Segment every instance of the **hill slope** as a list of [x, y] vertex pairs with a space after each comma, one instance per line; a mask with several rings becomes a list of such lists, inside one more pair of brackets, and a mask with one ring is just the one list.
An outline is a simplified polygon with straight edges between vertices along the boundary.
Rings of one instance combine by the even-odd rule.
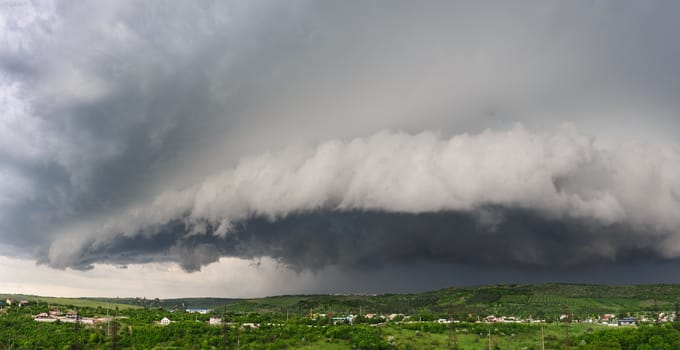
[[[432, 291], [406, 294], [360, 295], [289, 295], [247, 299], [217, 298], [185, 298], [163, 299], [127, 298], [56, 298], [21, 295], [14, 295], [14, 299], [39, 300], [50, 303], [76, 306], [134, 308], [144, 307], [183, 310], [187, 308], [209, 308], [217, 311], [225, 308], [231, 312], [268, 312], [302, 314], [315, 313], [391, 313], [418, 314], [428, 313], [438, 315], [454, 313], [458, 315], [510, 315], [550, 319], [565, 313], [581, 318], [606, 313], [624, 314], [646, 312], [674, 312], [680, 300], [680, 285], [600, 285], [551, 283], [537, 285], [521, 284], [453, 287]], [[3, 299], [11, 295], [0, 295]]]

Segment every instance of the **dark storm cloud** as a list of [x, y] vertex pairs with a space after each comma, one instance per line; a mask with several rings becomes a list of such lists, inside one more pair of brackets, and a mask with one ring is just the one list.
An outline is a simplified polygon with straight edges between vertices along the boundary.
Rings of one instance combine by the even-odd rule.
[[[88, 263], [105, 262], [116, 264], [156, 261], [178, 261], [186, 271], [195, 271], [223, 256], [251, 259], [270, 257], [293, 269], [319, 271], [332, 265], [352, 270], [372, 269], [426, 262], [444, 264], [473, 265], [483, 268], [498, 267], [535, 270], [552, 269], [566, 271], [609, 264], [618, 261], [628, 263], [659, 262], [657, 251], [666, 237], [631, 231], [623, 225], [605, 225], [575, 220], [546, 219], [544, 215], [522, 210], [509, 210], [501, 208], [484, 208], [504, 219], [491, 225], [476, 213], [447, 212], [416, 214], [394, 214], [371, 211], [354, 211], [346, 212], [322, 211], [304, 214], [294, 214], [275, 221], [264, 218], [255, 218], [239, 223], [227, 237], [219, 237], [212, 234], [186, 236], [186, 226], [180, 222], [165, 225], [151, 238], [116, 235], [108, 245], [97, 248], [90, 246], [83, 251], [79, 261], [73, 263], [73, 267], [88, 268]], [[215, 227], [206, 227], [209, 232]]]
[[[0, 254], [31, 255], [50, 266], [86, 268], [99, 261], [121, 264], [166, 260], [179, 261], [186, 270], [195, 270], [223, 256], [255, 257], [270, 256], [295, 269], [313, 269], [318, 265], [375, 266], [422, 260], [488, 265], [559, 266], [625, 259], [676, 259], [680, 253], [678, 135], [680, 38], [676, 34], [679, 5], [667, 2], [455, 2], [288, 3], [232, 2], [13, 2], [0, 9]], [[564, 122], [576, 124], [582, 131], [558, 128]]]
[[[315, 147], [290, 149], [242, 160], [234, 169], [219, 173], [190, 188], [163, 193], [144, 206], [135, 207], [122, 214], [67, 229], [51, 244], [46, 263], [56, 267], [80, 266], [95, 260], [123, 263], [121, 256], [166, 260], [176, 258], [185, 269], [194, 270], [223, 256], [250, 258], [272, 257], [297, 270], [322, 268], [331, 265], [348, 267], [379, 266], [425, 260], [460, 264], [544, 266], [561, 267], [603, 262], [676, 259], [680, 256], [679, 183], [680, 151], [677, 147], [662, 148], [634, 143], [611, 143], [600, 141], [567, 127], [555, 133], [536, 134], [519, 127], [511, 130], [445, 138], [428, 132], [416, 135], [383, 132], [364, 139], [328, 141]], [[129, 246], [140, 251], [132, 255]]]

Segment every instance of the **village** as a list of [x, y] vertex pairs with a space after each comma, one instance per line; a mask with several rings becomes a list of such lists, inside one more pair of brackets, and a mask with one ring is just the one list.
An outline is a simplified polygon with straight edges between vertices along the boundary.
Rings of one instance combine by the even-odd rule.
[[245, 309], [238, 304], [174, 302], [158, 307], [125, 306], [112, 300], [95, 302], [87, 299], [66, 303], [59, 299], [39, 299], [31, 296], [5, 297], [0, 298], [0, 323], [7, 325], [11, 324], [36, 334], [46, 334], [40, 345], [54, 341], [47, 334], [59, 334], [58, 344], [89, 342], [96, 344], [118, 344], [122, 348], [129, 348], [134, 344], [149, 344], [159, 339], [168, 345], [181, 340], [185, 345], [196, 341], [193, 336], [205, 339], [214, 346], [228, 342], [235, 342], [264, 344], [275, 335], [284, 344], [301, 346], [310, 341], [316, 345], [330, 342], [340, 344], [358, 344], [370, 334], [371, 344], [383, 344], [376, 348], [399, 349], [404, 343], [419, 344], [439, 344], [440, 349], [456, 342], [467, 345], [461, 348], [470, 349], [500, 345], [500, 349], [522, 348], [519, 344], [530, 347], [543, 342], [551, 349], [570, 349], [611, 333], [619, 336], [676, 330], [676, 313], [661, 309], [657, 312], [641, 309], [628, 311], [623, 307], [589, 315], [587, 311], [573, 312], [541, 312], [539, 317], [516, 313], [503, 312], [497, 304], [487, 308], [487, 312], [452, 312], [423, 308], [408, 312], [388, 312], [390, 308], [383, 308], [381, 312], [370, 306], [327, 304], [309, 308], [274, 309], [268, 304], [269, 309]]
[[[579, 319], [567, 314], [563, 314], [552, 320], [529, 318], [522, 318], [514, 316], [498, 316], [492, 315], [480, 316], [472, 323], [527, 323], [531, 324], [550, 323], [581, 323], [602, 325], [611, 327], [626, 326], [634, 326], [640, 323], [662, 323], [673, 322], [677, 319], [674, 312], [661, 312], [656, 314], [638, 313], [634, 316], [629, 313], [624, 317], [619, 317], [615, 314], [610, 313]], [[437, 323], [442, 324], [459, 323], [462, 321], [452, 318], [441, 318], [434, 320], [428, 320], [416, 319], [412, 316], [401, 313], [381, 314], [374, 313], [337, 315], [324, 313], [309, 313], [308, 319], [327, 324], [340, 324], [369, 323], [373, 325], [389, 322], [409, 324], [418, 323]], [[112, 317], [81, 317], [76, 310], [55, 307], [46, 312], [42, 312], [32, 316], [35, 322], [47, 322], [80, 323], [86, 325], [92, 325], [104, 323], [111, 321]], [[224, 325], [225, 321], [210, 308], [185, 308], [184, 312], [189, 314], [210, 315], [210, 317], [206, 322], [210, 325]], [[15, 307], [20, 308], [29, 306], [31, 302], [27, 300], [16, 300], [8, 297], [4, 302], [4, 307]], [[158, 325], [165, 326], [173, 323], [172, 316], [166, 316], [157, 321]], [[258, 328], [259, 323], [245, 322], [240, 324], [241, 327]], [[169, 313], [182, 312], [174, 309]], [[475, 317], [469, 313], [468, 320]], [[229, 325], [234, 325], [234, 323], [225, 322]]]

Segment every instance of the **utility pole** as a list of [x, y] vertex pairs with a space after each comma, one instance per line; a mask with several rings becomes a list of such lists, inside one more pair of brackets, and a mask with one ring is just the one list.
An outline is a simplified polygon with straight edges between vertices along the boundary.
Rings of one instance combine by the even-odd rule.
[[457, 332], [455, 322], [455, 314], [451, 310], [449, 322], [450, 321], [449, 331], [448, 346], [450, 349], [452, 344], [454, 349], [458, 349]]
[[571, 320], [569, 316], [568, 307], [565, 313], [566, 317], [564, 321], [565, 321], [565, 325], [564, 323], [565, 329], [565, 342], [569, 345], [570, 345], [569, 334], [569, 324]]
[[[118, 330], [116, 322], [117, 310], [117, 309], [115, 310], [113, 320], [109, 320], [109, 325], [112, 326], [112, 333], [110, 333], [112, 342], [112, 350], [116, 350], [117, 346], [117, 332]], [[108, 315], [108, 311], [107, 309], [107, 313]]]
[[228, 345], [227, 338], [228, 328], [226, 320], [226, 310], [227, 308], [225, 304], [224, 308], [222, 322], [222, 344], [224, 349], [228, 349]]
[[542, 321], [541, 324], [541, 338], [542, 350], [545, 350], [544, 335], [544, 325]]
[[488, 350], [491, 350], [491, 327], [489, 324], [488, 331]]
[[72, 348], [78, 350], [82, 349], [81, 348], [80, 341], [80, 316], [77, 309], [75, 311], [75, 316], [74, 333], [75, 339]]

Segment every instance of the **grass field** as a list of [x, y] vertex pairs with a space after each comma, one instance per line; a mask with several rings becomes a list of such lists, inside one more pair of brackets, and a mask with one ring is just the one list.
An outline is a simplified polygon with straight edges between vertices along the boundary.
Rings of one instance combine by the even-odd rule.
[[545, 303], [553, 304], [569, 305], [567, 298], [563, 296], [553, 295], [544, 295], [538, 294], [540, 295], [533, 295], [529, 297], [528, 302], [531, 303], [540, 303], [547, 304]]
[[104, 308], [110, 308], [112, 309], [117, 307], [120, 309], [136, 309], [141, 307], [123, 303], [113, 303], [104, 301], [100, 301], [84, 298], [68, 298], [50, 297], [15, 294], [0, 294], [0, 299], [4, 300], [8, 298], [13, 298], [16, 300], [20, 300], [37, 301], [57, 305], [80, 307], [86, 307], [95, 308], [99, 307]]
[[[460, 348], [474, 350], [488, 349], [490, 342], [491, 348], [512, 349], [525, 349], [540, 348], [541, 340], [541, 331], [539, 325], [533, 326], [531, 331], [514, 334], [509, 332], [504, 332], [493, 325], [490, 325], [487, 332], [482, 332], [475, 334], [461, 330], [457, 331], [454, 336], [454, 332], [436, 333], [421, 332], [390, 327], [385, 328], [385, 335], [393, 337], [395, 345], [400, 349], [448, 349], [457, 343]], [[553, 324], [546, 324], [544, 328], [544, 333], [546, 348], [557, 348], [560, 341], [566, 337], [567, 331], [563, 325]], [[595, 331], [608, 328], [606, 326], [570, 324], [568, 332], [572, 336], [582, 334], [587, 331]]]

